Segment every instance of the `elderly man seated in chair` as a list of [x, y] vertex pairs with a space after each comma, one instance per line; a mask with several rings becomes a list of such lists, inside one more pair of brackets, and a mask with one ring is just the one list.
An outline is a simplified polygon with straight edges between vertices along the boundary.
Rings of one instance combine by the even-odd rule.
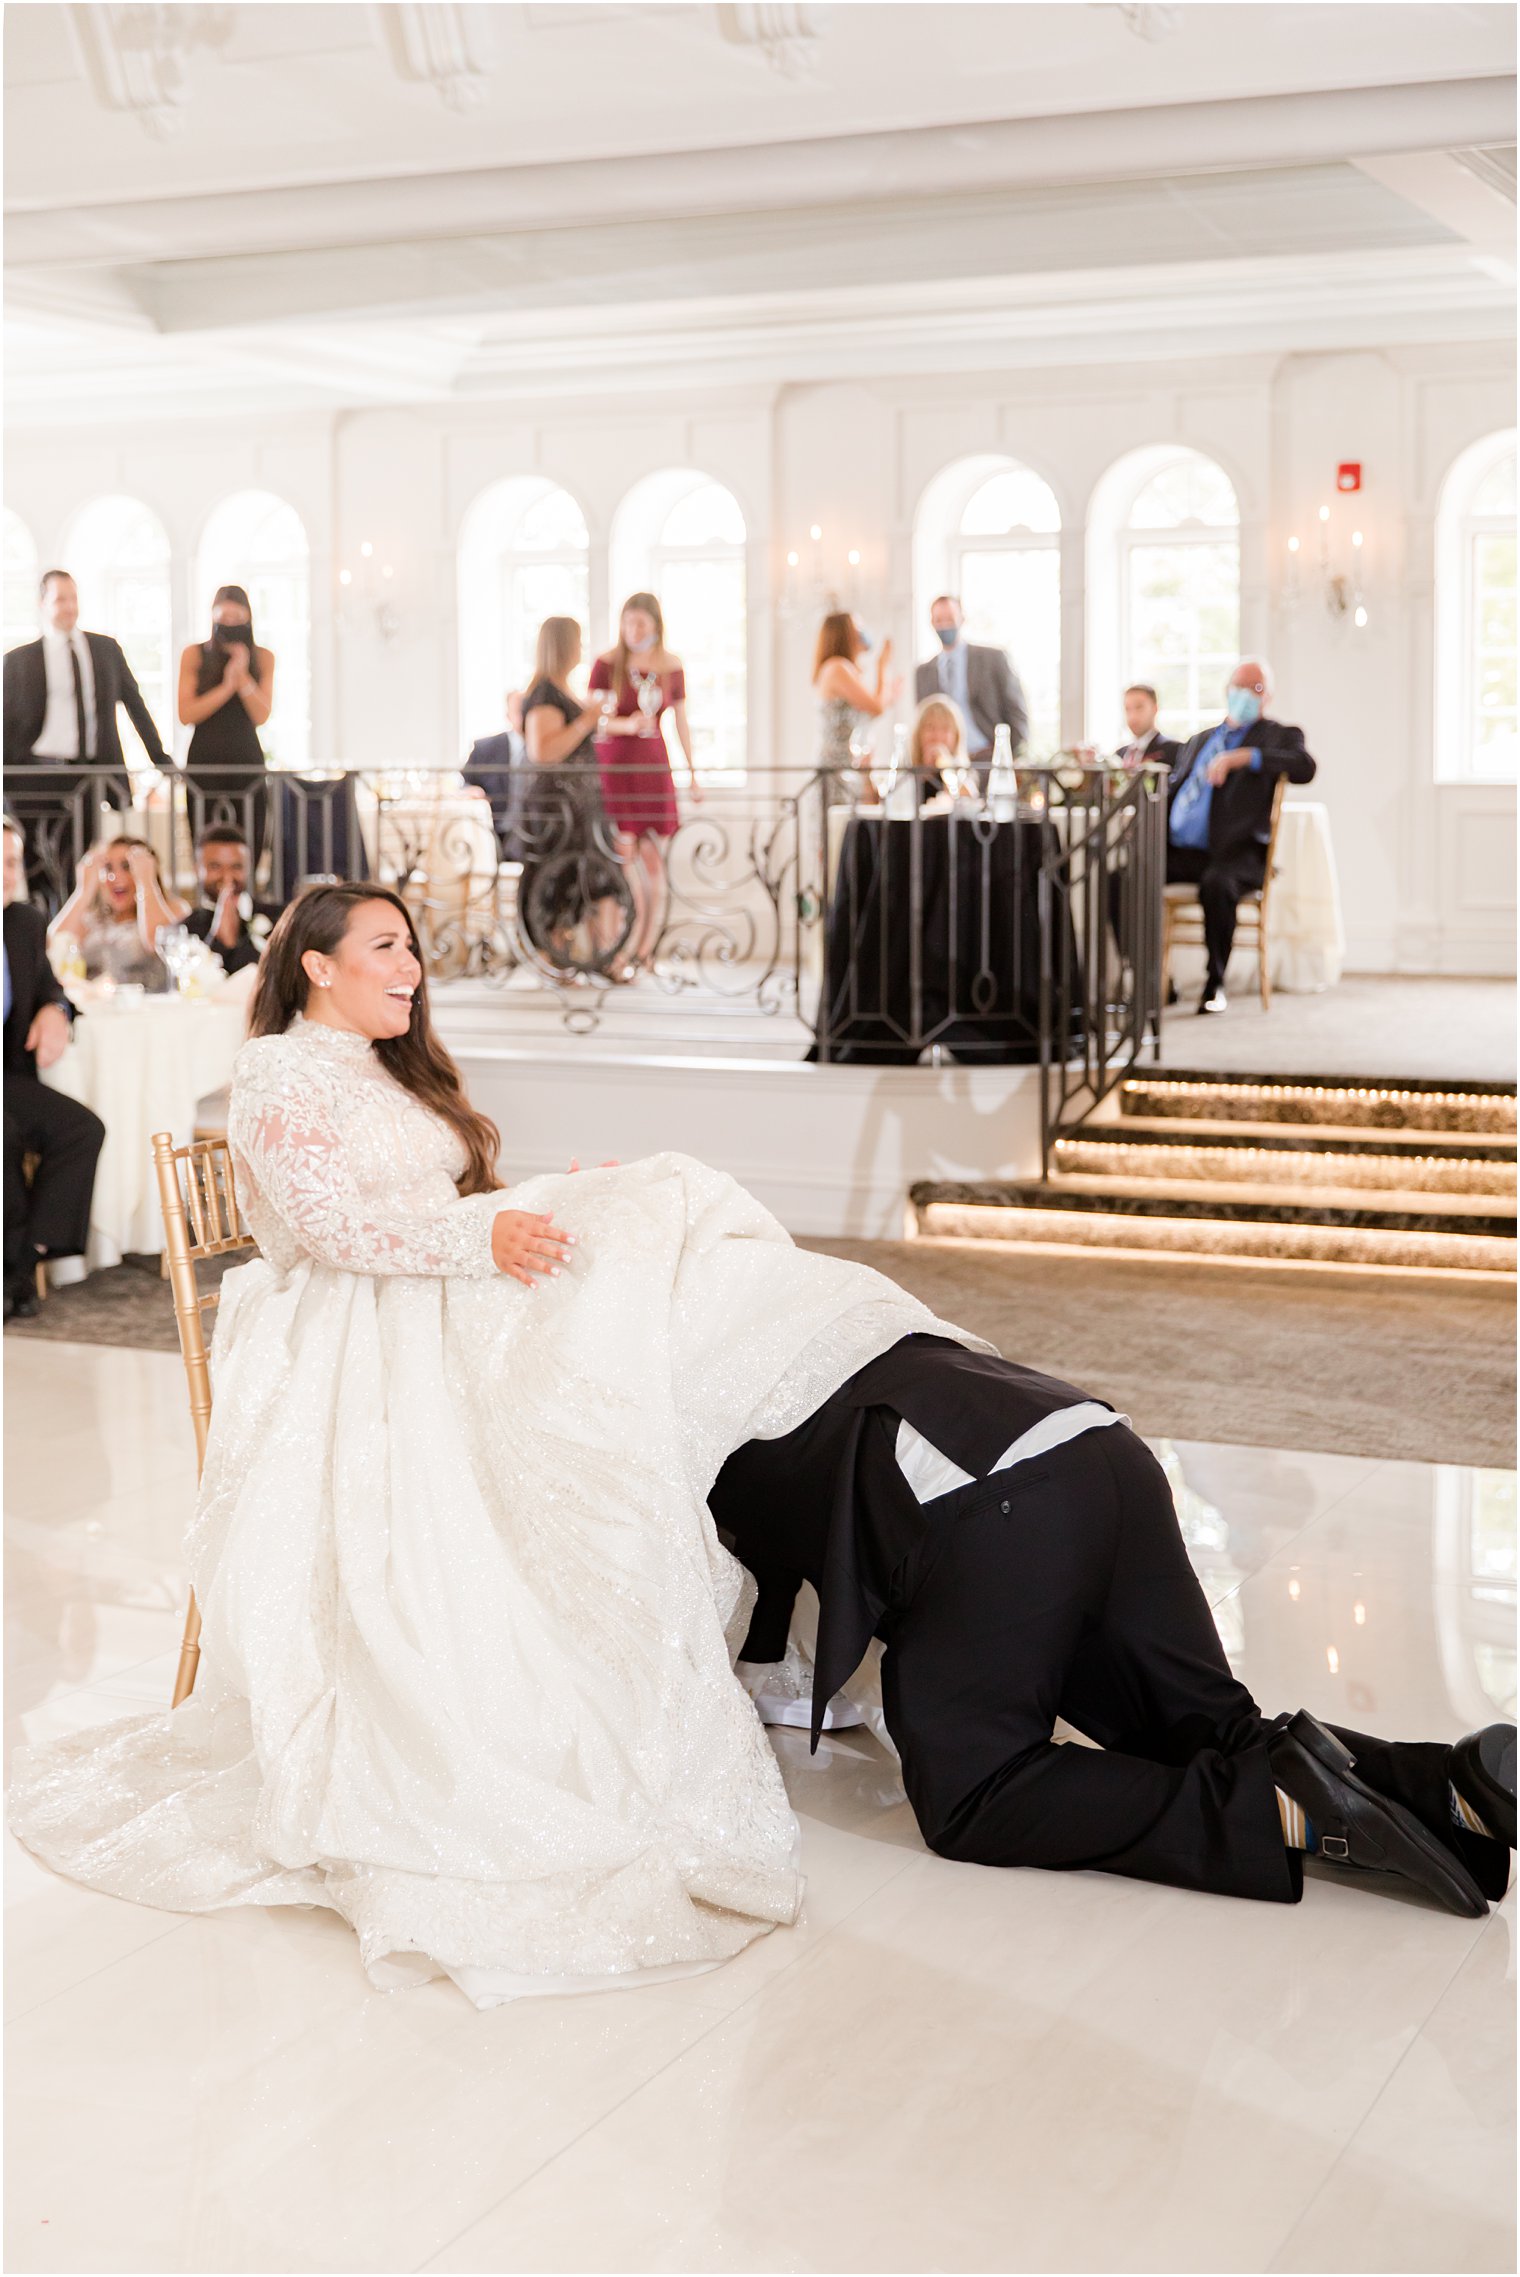
[[1244, 658], [1236, 667], [1226, 687], [1226, 716], [1218, 725], [1194, 735], [1183, 744], [1172, 763], [1169, 800], [1166, 883], [1196, 884], [1203, 915], [1207, 972], [1197, 1011], [1214, 1014], [1226, 1009], [1225, 980], [1240, 900], [1264, 883], [1274, 795], [1279, 778], [1306, 785], [1317, 771], [1301, 730], [1267, 716], [1274, 685], [1270, 666], [1261, 658]]

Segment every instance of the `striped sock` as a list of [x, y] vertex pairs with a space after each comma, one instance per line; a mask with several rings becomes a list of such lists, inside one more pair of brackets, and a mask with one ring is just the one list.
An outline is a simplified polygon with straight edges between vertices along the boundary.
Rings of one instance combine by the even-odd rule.
[[1454, 1787], [1449, 1783], [1449, 1794], [1452, 1819], [1458, 1827], [1477, 1835], [1492, 1838], [1492, 1831]]
[[1317, 1837], [1301, 1806], [1280, 1787], [1275, 1789], [1285, 1847], [1311, 1853], [1317, 1846]]

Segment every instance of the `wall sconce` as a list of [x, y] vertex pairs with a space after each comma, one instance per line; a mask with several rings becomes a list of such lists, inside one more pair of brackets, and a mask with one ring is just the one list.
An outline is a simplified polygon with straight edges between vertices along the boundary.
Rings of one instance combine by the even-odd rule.
[[844, 609], [854, 610], [858, 603], [859, 573], [862, 557], [860, 548], [850, 547], [846, 554], [843, 575], [830, 575], [830, 562], [825, 550], [823, 527], [815, 522], [809, 526], [806, 556], [801, 546], [787, 550], [779, 606], [781, 617], [811, 616], [815, 618]]
[[403, 614], [399, 601], [396, 565], [379, 557], [373, 542], [366, 539], [358, 546], [356, 564], [341, 566], [338, 573], [339, 595], [339, 621], [345, 630], [373, 632], [383, 646], [392, 646], [402, 630]]
[[1283, 584], [1283, 606], [1291, 612], [1297, 609], [1311, 584], [1316, 587], [1328, 615], [1337, 622], [1349, 615], [1358, 631], [1365, 628], [1370, 620], [1363, 587], [1364, 534], [1359, 528], [1350, 532], [1348, 550], [1338, 563], [1332, 550], [1330, 505], [1324, 503], [1318, 508], [1315, 571], [1312, 581], [1303, 574], [1303, 545], [1297, 533], [1287, 539], [1288, 564]]

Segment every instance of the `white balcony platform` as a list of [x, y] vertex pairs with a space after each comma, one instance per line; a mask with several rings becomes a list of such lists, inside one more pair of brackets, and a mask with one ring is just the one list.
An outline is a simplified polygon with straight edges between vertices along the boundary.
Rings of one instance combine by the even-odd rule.
[[613, 1158], [626, 1161], [668, 1148], [692, 1154], [738, 1177], [795, 1234], [900, 1239], [906, 1222], [908, 1188], [917, 1180], [1032, 1176], [1040, 1162], [1037, 1067], [810, 1067], [804, 1061], [809, 1032], [793, 1017], [756, 1012], [748, 990], [743, 1004], [725, 1009], [710, 993], [665, 995], [650, 981], [617, 993], [592, 1033], [573, 1033], [559, 998], [515, 979], [507, 985], [459, 980], [434, 990], [434, 1017], [441, 1037], [460, 1064], [472, 1099], [499, 1123], [508, 1178]]

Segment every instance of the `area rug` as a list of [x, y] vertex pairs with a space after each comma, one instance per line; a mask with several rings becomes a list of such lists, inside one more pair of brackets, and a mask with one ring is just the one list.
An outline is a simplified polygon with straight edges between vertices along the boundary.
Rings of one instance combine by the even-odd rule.
[[[1513, 1465], [1515, 1439], [1514, 1290], [1466, 1281], [1164, 1261], [1056, 1257], [968, 1245], [809, 1240], [803, 1246], [873, 1264], [948, 1318], [976, 1330], [1004, 1352], [1110, 1399], [1148, 1435], [1457, 1464]], [[48, 1297], [37, 1320], [10, 1325], [7, 1335], [178, 1351], [171, 1303], [155, 1264], [115, 1268]]]

